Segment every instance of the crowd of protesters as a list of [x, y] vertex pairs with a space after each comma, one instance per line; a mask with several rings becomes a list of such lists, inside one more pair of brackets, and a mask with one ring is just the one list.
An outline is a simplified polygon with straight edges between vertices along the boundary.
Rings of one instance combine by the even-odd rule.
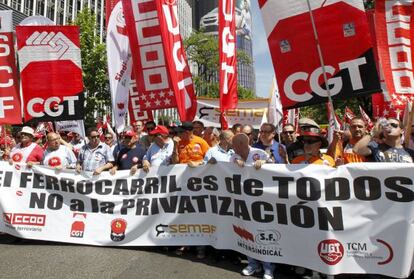
[[[279, 134], [274, 125], [269, 123], [263, 123], [257, 131], [250, 125], [235, 124], [230, 130], [220, 130], [214, 127], [205, 127], [201, 121], [183, 122], [179, 127], [167, 127], [151, 121], [145, 123], [138, 121], [118, 135], [111, 133], [101, 134], [95, 127], [86, 131], [87, 138], [82, 139], [80, 135], [72, 132], [68, 133], [51, 132], [44, 134], [35, 133], [33, 128], [25, 126], [13, 137], [6, 137], [0, 140], [1, 158], [11, 164], [26, 163], [28, 167], [39, 164], [60, 170], [65, 169], [73, 169], [78, 172], [89, 172], [96, 176], [105, 171], [115, 174], [119, 170], [129, 170], [132, 176], [140, 169], [147, 172], [154, 166], [164, 166], [172, 164], [186, 164], [190, 167], [197, 167], [207, 164], [214, 164], [218, 162], [232, 162], [239, 167], [250, 166], [259, 169], [265, 164], [316, 164], [334, 167], [349, 163], [384, 162], [414, 163], [414, 151], [403, 144], [403, 138], [413, 136], [404, 134], [404, 129], [401, 121], [395, 118], [381, 119], [370, 132], [362, 118], [353, 118], [345, 130], [335, 131], [332, 142], [329, 144], [319, 125], [313, 119], [303, 118], [298, 121], [298, 127], [290, 123], [285, 125]], [[276, 268], [291, 270], [295, 268], [270, 263], [260, 262], [248, 256], [248, 265], [242, 270], [242, 274], [248, 276], [264, 271], [263, 279], [272, 279]], [[206, 255], [206, 247], [196, 247], [197, 257], [202, 260]], [[312, 278], [312, 270], [302, 270], [300, 278]], [[189, 247], [180, 247], [175, 252], [180, 255], [188, 251]]]

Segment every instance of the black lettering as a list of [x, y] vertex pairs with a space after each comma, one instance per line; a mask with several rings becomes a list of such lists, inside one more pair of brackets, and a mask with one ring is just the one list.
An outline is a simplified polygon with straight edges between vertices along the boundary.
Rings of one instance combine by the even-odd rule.
[[274, 176], [272, 177], [273, 181], [278, 181], [278, 186], [277, 184], [279, 191], [279, 198], [287, 199], [289, 198], [289, 194], [288, 190], [289, 186], [289, 182], [293, 182], [294, 180], [294, 178], [290, 177], [280, 177]]
[[193, 196], [192, 199], [195, 200], [196, 200], [197, 204], [199, 214], [200, 213], [205, 213], [206, 211], [206, 204], [205, 200], [209, 198], [208, 197], [207, 195], [203, 195], [201, 196]]
[[329, 179], [325, 179], [325, 191], [326, 201], [341, 200], [346, 200], [350, 199], [350, 185], [348, 179], [340, 177], [337, 177]]
[[43, 178], [44, 179], [43, 175], [38, 173], [34, 173], [33, 176], [33, 186], [31, 186], [35, 189], [44, 189], [45, 187], [44, 182]]
[[254, 196], [261, 196], [263, 193], [263, 184], [260, 180], [254, 179], [248, 179], [244, 181], [243, 185], [244, 191], [247, 195]]
[[229, 210], [231, 203], [231, 198], [227, 197], [220, 197], [219, 195], [218, 200], [222, 201], [222, 202], [220, 206], [219, 215], [226, 216], [233, 216], [233, 215]]
[[45, 175], [45, 179], [46, 189], [59, 191], [60, 190], [58, 178], [57, 177]]
[[145, 194], [158, 193], [159, 189], [159, 184], [158, 186], [159, 181], [158, 178], [154, 177], [150, 177], [146, 179], [145, 192]]
[[160, 198], [159, 201], [162, 208], [165, 213], [175, 213], [177, 208], [178, 196], [172, 196], [168, 198]]
[[357, 199], [366, 201], [371, 200], [376, 200], [380, 198], [381, 196], [381, 184], [380, 180], [374, 177], [364, 176], [359, 177], [355, 178], [354, 183], [354, 189], [355, 195]]
[[115, 204], [111, 202], [101, 202], [100, 206], [101, 206], [100, 212], [106, 214], [113, 214], [114, 210]]
[[[316, 179], [311, 177], [302, 177], [297, 180], [296, 186], [297, 184], [297, 195], [300, 199], [308, 201], [315, 201], [321, 198], [321, 188], [319, 180]], [[308, 194], [309, 191], [309, 196]]]
[[207, 176], [206, 175], [203, 179], [203, 182], [206, 184], [205, 189], [211, 191], [218, 191], [218, 184], [215, 182], [217, 182], [217, 178], [215, 176], [211, 175]]
[[333, 207], [333, 213], [332, 215], [328, 208], [320, 207], [318, 207], [318, 213], [319, 229], [321, 230], [328, 231], [329, 229], [329, 223], [333, 229], [333, 230], [338, 231], [343, 231], [344, 229], [342, 214], [342, 208], [340, 207]]
[[158, 201], [158, 199], [156, 198], [152, 198], [151, 207], [151, 215], [159, 214]]
[[59, 194], [50, 194], [48, 198], [47, 205], [48, 208], [52, 210], [58, 210], [62, 208], [63, 204], [63, 196]]
[[176, 179], [176, 175], [172, 175], [170, 176], [169, 185], [169, 191], [170, 193], [174, 192], [178, 192], [183, 190], [182, 189], [181, 187], [177, 187]]
[[75, 186], [75, 181], [73, 179], [65, 178], [61, 178], [60, 181], [61, 190], [65, 192], [69, 192], [74, 193], [75, 191], [74, 184]]
[[[115, 185], [113, 195], [129, 195], [128, 184], [126, 179], [119, 179], [115, 181]], [[109, 182], [110, 184], [110, 181]]]
[[198, 177], [190, 177], [188, 180], [187, 184], [187, 188], [191, 191], [192, 191], [196, 192], [201, 190], [202, 188], [202, 179]]
[[194, 213], [196, 212], [191, 202], [190, 196], [181, 196], [180, 199], [180, 201], [178, 209], [178, 213], [183, 213], [187, 212], [190, 213]]
[[271, 212], [274, 210], [273, 209], [272, 205], [266, 202], [261, 202], [260, 201], [252, 203], [252, 216], [255, 221], [263, 223], [269, 223], [273, 221], [274, 219], [273, 213], [271, 214], [265, 214], [266, 210], [267, 212]]
[[385, 179], [385, 186], [390, 189], [395, 191], [397, 192], [385, 192], [385, 195], [389, 200], [399, 202], [410, 202], [414, 201], [414, 192], [410, 189], [406, 187], [409, 186], [413, 187], [413, 182], [410, 178], [406, 177], [390, 177]]
[[149, 208], [150, 200], [148, 199], [137, 199], [136, 208], [136, 215], [148, 216], [149, 214]]
[[77, 192], [81, 194], [87, 195], [91, 193], [92, 193], [93, 188], [92, 186], [92, 182], [87, 180], [80, 180], [82, 181], [78, 181], [76, 185]]
[[240, 219], [240, 218], [244, 220], [249, 221], [251, 220], [245, 201], [235, 199], [234, 202], [234, 216]]
[[283, 224], [287, 225], [288, 224], [287, 213], [286, 205], [285, 204], [281, 204], [277, 203], [276, 206], [277, 214], [278, 224]]
[[229, 193], [238, 194], [240, 195], [241, 193], [241, 175], [233, 175], [233, 178], [227, 177], [225, 177], [225, 180], [226, 188]]
[[133, 199], [123, 199], [121, 208], [120, 212], [122, 215], [126, 215], [128, 212], [128, 208], [133, 208], [135, 204], [135, 200]]
[[43, 209], [45, 208], [46, 194], [44, 193], [39, 193], [41, 194], [35, 193], [31, 193], [30, 203], [29, 204], [29, 208], [36, 208]]
[[302, 204], [298, 204], [291, 207], [291, 215], [292, 223], [297, 226], [299, 227], [306, 228], [310, 228], [314, 226], [315, 225], [315, 221], [314, 214], [312, 208]]
[[144, 180], [142, 179], [132, 179], [131, 182], [131, 195], [143, 194], [143, 190]]
[[84, 212], [85, 208], [84, 202], [82, 200], [76, 199], [71, 199], [70, 202], [71, 202], [70, 209], [71, 211]]

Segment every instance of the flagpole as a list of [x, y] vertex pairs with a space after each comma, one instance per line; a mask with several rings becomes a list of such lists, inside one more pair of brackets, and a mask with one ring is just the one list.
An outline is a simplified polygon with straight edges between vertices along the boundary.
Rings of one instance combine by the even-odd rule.
[[[315, 23], [313, 15], [313, 12], [309, 0], [307, 0], [307, 3], [310, 15], [315, 41], [316, 39], [316, 44], [319, 58], [322, 69], [323, 77], [325, 84], [328, 97], [328, 105], [330, 106], [332, 117], [336, 117], [334, 115], [334, 108], [331, 94], [328, 82], [327, 74], [326, 73], [324, 60], [322, 54], [321, 45], [320, 47], [319, 39]], [[337, 127], [337, 123], [335, 121], [334, 125], [335, 129], [339, 129], [339, 127]]]

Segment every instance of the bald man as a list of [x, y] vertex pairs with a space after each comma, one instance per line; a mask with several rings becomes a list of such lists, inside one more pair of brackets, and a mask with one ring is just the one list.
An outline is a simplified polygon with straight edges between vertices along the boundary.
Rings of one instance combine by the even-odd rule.
[[61, 139], [59, 134], [53, 132], [47, 133], [47, 144], [48, 148], [44, 152], [43, 161], [43, 165], [51, 167], [59, 170], [65, 168], [75, 168], [76, 164], [76, 157], [72, 150], [65, 145], [61, 145]]
[[225, 130], [220, 133], [219, 138], [219, 143], [213, 147], [208, 150], [204, 158], [204, 162], [207, 163], [211, 163], [213, 164], [217, 162], [230, 162], [230, 159], [234, 152], [232, 148], [232, 139], [234, 135], [232, 131], [230, 130]]

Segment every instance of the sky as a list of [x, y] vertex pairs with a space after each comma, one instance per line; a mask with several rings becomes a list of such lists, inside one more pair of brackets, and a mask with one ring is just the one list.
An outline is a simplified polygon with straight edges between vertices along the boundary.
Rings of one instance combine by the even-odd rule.
[[260, 11], [256, 0], [251, 1], [252, 25], [253, 49], [253, 59], [254, 67], [256, 75], [256, 96], [261, 97], [268, 98], [272, 80], [274, 75], [274, 71], [271, 59], [266, 36]]

